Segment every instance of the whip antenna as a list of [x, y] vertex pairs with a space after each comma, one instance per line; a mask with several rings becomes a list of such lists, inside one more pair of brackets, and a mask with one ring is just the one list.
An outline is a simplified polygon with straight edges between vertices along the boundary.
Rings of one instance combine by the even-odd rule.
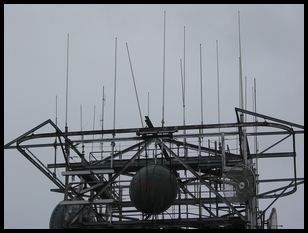
[[138, 95], [136, 86], [135, 81], [133, 70], [130, 57], [128, 46], [127, 42], [126, 45], [126, 46], [129, 60], [131, 72], [132, 74], [133, 81], [136, 97], [138, 106], [140, 117], [142, 128], [144, 127], [142, 119], [141, 109], [140, 107]]

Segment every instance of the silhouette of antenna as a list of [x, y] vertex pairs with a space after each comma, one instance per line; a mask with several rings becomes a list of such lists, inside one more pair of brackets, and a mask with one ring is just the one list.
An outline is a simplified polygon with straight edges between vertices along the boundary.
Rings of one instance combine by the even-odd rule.
[[[219, 82], [219, 63], [218, 48], [218, 40], [216, 40], [216, 52], [217, 58], [216, 56], [217, 60], [217, 98], [218, 96], [217, 100], [218, 102], [217, 101], [218, 105], [217, 103], [218, 113], [218, 124], [220, 124], [220, 98], [219, 85], [220, 87]], [[218, 128], [218, 132], [220, 133], [220, 128]], [[219, 139], [219, 143], [220, 141], [220, 137], [218, 137]]]
[[166, 13], [164, 10], [164, 29], [163, 50], [163, 95], [162, 112], [162, 119], [161, 124], [162, 122], [162, 127], [164, 127], [165, 120], [164, 119], [164, 111], [165, 95], [165, 42], [166, 26]]
[[135, 92], [138, 106], [139, 113], [141, 122], [142, 128], [144, 127], [142, 119], [142, 117], [140, 105], [137, 91], [135, 80], [132, 66], [129, 52], [128, 46], [127, 42], [126, 45], [129, 61], [130, 67], [133, 81], [134, 87]]
[[69, 78], [69, 32], [67, 35], [67, 59], [66, 76], [66, 105], [65, 122], [65, 130], [67, 133], [68, 129], [67, 121], [68, 105], [68, 86], [69, 82], [68, 84]]

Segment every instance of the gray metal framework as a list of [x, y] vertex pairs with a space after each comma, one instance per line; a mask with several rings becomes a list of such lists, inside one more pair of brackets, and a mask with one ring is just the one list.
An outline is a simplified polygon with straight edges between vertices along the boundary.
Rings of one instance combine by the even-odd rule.
[[[290, 195], [297, 191], [297, 186], [304, 183], [304, 178], [298, 178], [296, 171], [296, 159], [295, 140], [297, 134], [304, 134], [304, 126], [241, 109], [235, 108], [238, 122], [233, 123], [190, 125], [159, 127], [154, 127], [147, 115], [145, 118], [146, 128], [135, 128], [83, 131], [61, 131], [53, 121], [49, 119], [8, 143], [4, 145], [4, 149], [16, 149], [47, 177], [51, 181], [57, 186], [50, 191], [64, 193], [62, 205], [82, 205], [79, 211], [73, 214], [66, 223], [66, 228], [198, 228], [266, 228], [265, 213], [280, 197]], [[179, 187], [177, 198], [168, 210], [158, 215], [149, 215], [139, 212], [130, 201], [129, 192], [130, 182], [135, 173], [141, 168], [151, 164], [162, 164], [170, 169], [176, 175]], [[260, 210], [257, 204], [255, 208], [250, 199], [244, 203], [232, 203], [224, 196], [223, 177], [225, 167], [231, 167], [244, 162], [243, 151], [247, 151], [247, 159], [256, 179], [255, 185], [259, 185], [271, 183], [273, 188], [263, 192], [256, 192], [253, 200], [258, 202], [262, 199], [272, 199], [272, 201], [264, 210]], [[278, 179], [258, 179], [259, 175], [255, 167], [254, 160], [269, 158], [277, 160], [281, 158], [290, 159], [293, 171], [292, 176]], [[257, 153], [253, 153], [250, 149], [251, 138], [256, 136], [260, 139], [270, 136], [278, 139], [268, 147]], [[34, 150], [47, 147], [51, 151], [48, 162], [44, 162], [35, 155]], [[94, 213], [93, 218], [90, 222], [84, 222], [80, 216], [84, 207], [90, 207]], [[244, 114], [255, 116], [258, 120], [251, 122], [240, 122], [239, 114]], [[288, 140], [290, 149], [286, 150], [279, 149], [279, 145]], [[95, 143], [94, 151], [84, 145]], [[62, 156], [57, 155], [56, 150], [61, 148]], [[236, 145], [236, 137], [239, 137], [239, 145]], [[252, 131], [257, 126], [258, 131]], [[242, 130], [246, 128], [244, 136]], [[112, 143], [108, 148], [107, 143]], [[104, 147], [100, 146], [105, 143]]]

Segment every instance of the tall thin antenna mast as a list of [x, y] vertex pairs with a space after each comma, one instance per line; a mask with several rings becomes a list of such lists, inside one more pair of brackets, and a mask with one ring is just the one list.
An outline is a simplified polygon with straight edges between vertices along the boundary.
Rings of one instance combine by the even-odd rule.
[[[185, 63], [186, 59], [186, 48], [185, 50], [186, 46], [185, 48], [186, 44], [185, 46], [186, 42], [186, 28], [184, 25], [184, 36], [183, 51], [183, 77], [184, 93], [183, 91], [184, 95], [184, 102], [185, 100], [186, 84], [186, 61]], [[184, 115], [185, 113], [185, 104], [184, 106]], [[183, 131], [186, 133], [186, 130]]]
[[[182, 70], [182, 59], [180, 59], [180, 64], [181, 78], [182, 94], [182, 99], [183, 115], [183, 124], [185, 127], [185, 102], [184, 87], [183, 73]], [[185, 129], [184, 132], [185, 134]], [[185, 141], [185, 136], [184, 139]]]
[[[55, 147], [54, 158], [54, 164], [58, 163], [57, 162], [57, 136], [55, 139], [55, 144], [54, 149]], [[56, 127], [57, 125], [57, 94], [56, 96], [56, 102], [55, 121]], [[52, 175], [56, 176], [56, 166], [54, 169], [54, 174]]]
[[[68, 78], [69, 56], [69, 32], [67, 35], [67, 59], [66, 76], [66, 108], [65, 125], [65, 131], [67, 134], [68, 130], [67, 120], [68, 106]], [[65, 142], [65, 150], [67, 158], [67, 161], [69, 161], [70, 157], [70, 148], [68, 143], [66, 139]], [[65, 186], [67, 187], [69, 181], [69, 177], [67, 175], [65, 178]], [[64, 195], [64, 200], [67, 200], [68, 194], [68, 189], [66, 189]], [[66, 167], [66, 172], [68, 169], [68, 167]]]
[[134, 86], [135, 90], [136, 97], [139, 111], [140, 118], [142, 127], [143, 129], [144, 125], [143, 124], [141, 110], [139, 100], [136, 86], [135, 81], [133, 70], [130, 57], [128, 46], [127, 42], [126, 45], [129, 61], [131, 70], [133, 81]]
[[57, 125], [57, 94], [56, 96], [56, 108], [55, 121], [56, 127]]
[[242, 78], [242, 65], [241, 48], [241, 44], [240, 27], [240, 11], [238, 11], [238, 18], [239, 34], [239, 98], [240, 98], [239, 100], [240, 108], [243, 109], [243, 88], [242, 81], [243, 83]]
[[[113, 130], [115, 130], [115, 120], [116, 114], [115, 116], [116, 112], [116, 76], [117, 60], [117, 37], [115, 37], [115, 62], [114, 79], [114, 107], [113, 124]], [[115, 143], [113, 140], [111, 143], [112, 149], [111, 162], [110, 166], [111, 166], [112, 169], [113, 167], [113, 161], [114, 151]], [[115, 138], [115, 132], [113, 132], [113, 138]]]
[[104, 128], [104, 114], [105, 102], [105, 98], [104, 87], [103, 85], [103, 89], [102, 102], [102, 131]]
[[[80, 106], [80, 123], [81, 131], [83, 131], [82, 118], [82, 103]], [[81, 135], [82, 145], [82, 154], [84, 154], [84, 143], [83, 138], [84, 140], [84, 135]]]
[[202, 75], [202, 46], [200, 43], [200, 82], [201, 98], [201, 125], [203, 125], [203, 90]]
[[[183, 117], [183, 124], [185, 127], [185, 95], [184, 80], [182, 68], [182, 59], [180, 59], [180, 64], [181, 78], [182, 94]], [[187, 159], [187, 152], [186, 143], [186, 139], [185, 134], [186, 136], [186, 131], [184, 128], [184, 140], [183, 138], [184, 144], [184, 158]], [[187, 172], [185, 169], [184, 172], [185, 177], [187, 177]], [[186, 205], [186, 211], [188, 214], [188, 205]], [[185, 193], [185, 198], [187, 198], [187, 193]]]
[[[251, 210], [252, 228], [257, 228], [257, 211], [259, 207], [259, 203], [258, 198], [257, 198], [254, 196], [251, 201]], [[256, 154], [255, 163], [255, 170], [254, 170], [256, 182], [256, 187], [255, 194], [258, 195], [259, 191], [259, 184], [258, 165], [258, 158], [257, 139], [257, 135], [255, 135], [254, 138], [254, 153]], [[253, 112], [257, 113], [256, 112], [256, 80], [254, 77], [254, 83], [252, 91]], [[255, 116], [253, 116], [254, 120], [254, 122], [257, 122], [257, 117]], [[254, 127], [254, 132], [257, 133], [257, 126]]]
[[[247, 110], [247, 76], [245, 76], [245, 83], [244, 87], [245, 97], [245, 110]], [[247, 115], [246, 113], [244, 119], [246, 123], [247, 120]]]
[[165, 124], [164, 117], [164, 110], [165, 94], [165, 42], [166, 26], [166, 13], [164, 10], [164, 33], [163, 37], [164, 35], [163, 42], [163, 95], [162, 112], [162, 119], [161, 124], [162, 122], [162, 127], [164, 127], [164, 122]]
[[[201, 125], [203, 125], [203, 93], [202, 76], [202, 46], [200, 43], [200, 94], [201, 102], [200, 100], [201, 108]], [[199, 156], [201, 156], [201, 146], [203, 139], [203, 137], [199, 137], [198, 139], [199, 145]], [[202, 129], [201, 129], [199, 131], [202, 135], [203, 131]]]
[[[184, 25], [184, 35], [183, 54], [183, 74], [183, 95], [184, 101], [183, 110], [184, 120], [183, 118], [184, 124], [185, 127], [185, 100], [186, 82], [186, 53], [185, 49], [186, 35], [186, 28]], [[188, 153], [188, 151], [186, 145], [186, 128], [184, 131], [184, 158], [187, 159]], [[186, 216], [188, 219], [188, 205], [186, 205]], [[185, 177], [187, 178], [187, 170], [184, 170]], [[187, 198], [187, 192], [185, 195], [185, 198]]]
[[[81, 132], [83, 130], [82, 121], [82, 104], [80, 104], [80, 126]], [[81, 136], [82, 136], [82, 135], [81, 134]]]
[[[219, 84], [219, 64], [218, 49], [218, 40], [216, 40], [216, 47], [217, 63], [217, 86], [218, 102], [218, 124], [220, 124], [220, 99]], [[220, 134], [220, 128], [218, 128], [219, 132]], [[219, 140], [220, 142], [220, 138], [219, 136]]]
[[[103, 85], [103, 89], [102, 104], [102, 118], [101, 122], [102, 126], [102, 132], [104, 129], [104, 112], [105, 102], [104, 104], [105, 100], [104, 87]], [[103, 140], [102, 141], [101, 144], [101, 159], [103, 159]], [[102, 140], [103, 139], [103, 134], [102, 133]]]
[[114, 104], [113, 119], [113, 129], [115, 129], [115, 120], [116, 114], [115, 116], [116, 112], [116, 76], [117, 60], [117, 37], [115, 37], [115, 63], [114, 78]]
[[185, 63], [186, 59], [186, 54], [185, 45], [186, 39], [185, 41], [186, 37], [186, 32], [185, 34], [186, 30], [185, 31], [186, 27], [184, 25], [184, 43], [183, 48], [184, 46], [183, 51], [184, 54], [183, 59], [183, 74], [184, 90], [184, 99], [185, 97], [186, 78], [186, 61]]
[[[256, 108], [257, 110], [256, 105], [257, 107], [256, 103], [257, 105], [256, 96], [256, 79], [254, 78], [253, 95], [253, 105], [254, 109], [253, 110], [256, 114]], [[258, 148], [257, 135], [255, 135], [254, 140], [254, 149], [256, 156], [258, 153]], [[258, 157], [256, 157], [256, 162], [255, 160], [256, 167], [256, 171], [258, 174]], [[254, 122], [257, 122], [257, 118], [258, 117], [254, 116]], [[257, 132], [257, 128], [255, 125], [254, 130], [256, 134]], [[257, 186], [258, 188], [258, 185]]]
[[[243, 101], [244, 103], [243, 96], [243, 89], [242, 70], [242, 63], [241, 50], [241, 46], [240, 27], [240, 11], [238, 11], [238, 16], [239, 34], [239, 78], [240, 86], [239, 84], [240, 92], [240, 108], [243, 109], [244, 107]], [[242, 153], [244, 161], [244, 164], [247, 165], [247, 151], [246, 130], [244, 126], [242, 129], [242, 141], [241, 139], [242, 147]], [[240, 122], [244, 122], [245, 119], [244, 118], [243, 113], [240, 113]]]
[[67, 119], [68, 105], [68, 80], [69, 68], [68, 70], [69, 66], [69, 32], [67, 35], [67, 60], [66, 75], [66, 110], [65, 125], [65, 129], [66, 133], [68, 129], [67, 123]]
[[148, 91], [148, 103], [147, 107], [149, 108], [147, 110], [148, 114], [148, 118], [150, 114], [149, 115], [150, 103], [150, 93]]
[[[94, 109], [93, 122], [93, 132], [95, 128], [95, 119], [96, 111], [96, 107], [94, 104]], [[92, 143], [92, 154], [94, 149], [93, 146], [93, 141]], [[92, 138], [93, 138], [94, 141], [94, 133]]]

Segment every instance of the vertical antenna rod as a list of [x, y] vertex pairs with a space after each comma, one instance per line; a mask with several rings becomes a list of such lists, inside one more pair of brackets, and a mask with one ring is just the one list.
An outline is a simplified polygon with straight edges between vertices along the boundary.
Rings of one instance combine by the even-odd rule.
[[[218, 102], [218, 124], [220, 124], [220, 99], [219, 84], [219, 62], [218, 58], [219, 60], [218, 55], [218, 40], [216, 40], [216, 46], [217, 62], [217, 86]], [[220, 134], [220, 128], [218, 128], [219, 132]], [[219, 136], [219, 140], [220, 142], [220, 138]]]
[[[255, 135], [254, 138], [254, 153], [256, 154], [255, 163], [255, 168], [254, 172], [256, 179], [256, 187], [255, 194], [258, 195], [259, 191], [259, 184], [258, 179], [259, 181], [258, 166], [258, 156], [257, 139], [257, 135]], [[252, 203], [252, 214], [251, 216], [253, 225], [252, 226], [253, 228], [257, 228], [258, 223], [257, 218], [257, 211], [259, 207], [259, 203], [258, 198], [254, 197], [253, 196]], [[254, 83], [252, 91], [253, 99], [252, 97], [253, 107], [253, 112], [257, 113], [256, 112], [256, 80], [254, 77]], [[257, 122], [257, 118], [255, 115], [253, 118], [254, 122]], [[257, 128], [255, 125], [254, 130], [255, 134], [257, 132]]]
[[[68, 76], [69, 58], [69, 32], [67, 35], [67, 59], [66, 76], [66, 108], [65, 125], [65, 131], [67, 134], [68, 130], [67, 121], [68, 103]], [[68, 162], [69, 160], [70, 156], [70, 148], [68, 144], [67, 140], [65, 140], [65, 149], [67, 160]], [[65, 187], [67, 187], [68, 187], [69, 178], [67, 175], [65, 178]], [[64, 200], [67, 200], [68, 194], [68, 189], [66, 188], [65, 191], [64, 196]], [[68, 169], [68, 167], [66, 167], [66, 172]]]
[[[185, 29], [186, 29], [184, 25], [184, 37], [183, 52], [183, 90], [184, 90], [183, 94], [184, 98], [183, 96], [184, 100], [184, 118], [185, 116], [185, 99], [186, 83], [186, 74], [185, 76], [186, 72], [185, 73], [186, 68], [185, 70], [186, 64], [185, 66], [186, 62], [185, 64], [186, 59], [185, 46], [186, 39], [185, 41]], [[184, 130], [184, 134], [186, 134], [186, 130]]]
[[[57, 162], [57, 138], [55, 138], [55, 144], [54, 149], [55, 147], [54, 158], [54, 164], [58, 163]], [[55, 111], [56, 109], [55, 114], [56, 112], [55, 117], [55, 123], [57, 127], [57, 94], [56, 96], [56, 107]], [[56, 176], [56, 166], [54, 169], [54, 176]]]
[[104, 87], [103, 85], [103, 89], [102, 104], [102, 131], [104, 128], [104, 115], [105, 101]]
[[[105, 102], [104, 104], [105, 100], [104, 87], [103, 85], [103, 90], [102, 105], [102, 118], [101, 122], [102, 126], [102, 132], [104, 129], [104, 109], [105, 105], [104, 107]], [[101, 159], [103, 159], [103, 140], [101, 143]], [[102, 135], [102, 140], [103, 138], [103, 133]]]
[[[200, 94], [201, 102], [200, 100], [201, 108], [201, 125], [203, 125], [203, 93], [202, 76], [202, 46], [200, 43]], [[201, 157], [201, 147], [203, 139], [203, 137], [199, 137], [198, 139], [199, 145], [199, 157]], [[203, 129], [201, 129], [198, 131], [202, 134], [203, 133]], [[201, 213], [200, 209], [199, 212]]]
[[201, 47], [202, 45], [200, 44], [200, 82], [201, 98], [201, 125], [203, 125], [203, 90], [202, 75], [202, 47]]
[[[80, 126], [81, 132], [83, 130], [82, 121], [82, 104], [80, 104]], [[82, 135], [81, 134], [81, 136], [82, 136]]]
[[[93, 123], [93, 132], [95, 128], [95, 119], [96, 111], [96, 107], [94, 104], [94, 110]], [[92, 143], [92, 153], [93, 151], [93, 141]], [[93, 138], [94, 141], [94, 133], [92, 138]]]
[[147, 104], [148, 110], [147, 108], [148, 112], [148, 118], [149, 116], [149, 112], [150, 106], [149, 108], [150, 102], [149, 98], [150, 100], [150, 93], [148, 91], [148, 106]]
[[66, 133], [67, 131], [67, 120], [68, 104], [68, 76], [69, 72], [68, 74], [69, 60], [69, 32], [67, 35], [67, 60], [66, 75], [66, 110], [65, 125]]
[[[183, 123], [185, 127], [185, 97], [186, 81], [185, 68], [186, 52], [185, 48], [186, 36], [186, 28], [184, 25], [184, 34], [183, 52], [183, 97], [184, 101], [183, 108]], [[187, 148], [184, 146], [184, 157], [187, 158]], [[186, 145], [186, 137], [184, 137], [184, 145], [185, 145]], [[184, 129], [184, 135], [186, 135], [186, 129]], [[185, 171], [185, 177], [187, 174], [185, 169]]]
[[[253, 110], [256, 114], [256, 103], [257, 105], [256, 96], [256, 79], [254, 78], [253, 95], [253, 106], [254, 108]], [[255, 135], [254, 140], [254, 153], [257, 155], [258, 153], [258, 148], [257, 135]], [[255, 163], [256, 165], [256, 173], [258, 173], [258, 157], [256, 157]], [[254, 122], [257, 122], [257, 118], [258, 117], [254, 116]], [[257, 132], [257, 128], [255, 125], [254, 130], [256, 134]], [[257, 187], [258, 188], [258, 184]], [[258, 189], [256, 190], [258, 191]]]
[[116, 112], [116, 76], [117, 60], [117, 37], [115, 37], [115, 63], [114, 78], [114, 104], [113, 119], [113, 129], [115, 129], [115, 120], [116, 114], [115, 116]]
[[[245, 76], [245, 83], [244, 87], [245, 99], [245, 104], [244, 107], [246, 111], [247, 109], [247, 76]], [[244, 118], [246, 123], [247, 119], [247, 114], [246, 113]]]
[[[80, 122], [81, 132], [83, 130], [82, 119], [82, 103], [80, 106]], [[84, 154], [84, 145], [83, 138], [84, 140], [84, 135], [81, 135], [82, 145], [82, 154]]]
[[164, 122], [165, 124], [164, 117], [164, 110], [165, 94], [165, 42], [166, 26], [166, 13], [164, 10], [164, 27], [163, 44], [163, 95], [162, 112], [162, 119], [161, 124], [162, 122], [162, 127], [164, 127]]
[[139, 111], [140, 118], [141, 122], [142, 128], [144, 127], [142, 119], [141, 109], [140, 107], [138, 95], [136, 86], [135, 82], [134, 73], [133, 75], [133, 70], [130, 57], [128, 46], [127, 42], [126, 45], [126, 46], [129, 60], [131, 72], [132, 74], [133, 82], [135, 90], [136, 97]]
[[[182, 94], [182, 99], [183, 115], [183, 124], [185, 127], [185, 102], [184, 87], [183, 73], [182, 70], [182, 59], [180, 59], [180, 64], [181, 78]], [[184, 139], [185, 141], [185, 138]]]
[[183, 48], [184, 46], [183, 51], [184, 54], [183, 59], [183, 73], [184, 89], [184, 97], [185, 99], [185, 95], [186, 79], [186, 74], [185, 69], [186, 71], [186, 62], [185, 64], [186, 59], [184, 58], [186, 58], [185, 54], [186, 56], [185, 49], [185, 40], [186, 42], [185, 37], [185, 33], [186, 35], [185, 30], [186, 29], [184, 25], [184, 43]]
[[242, 81], [243, 83], [242, 78], [242, 65], [241, 48], [241, 44], [240, 27], [240, 11], [238, 11], [238, 18], [239, 34], [239, 95], [240, 93], [239, 98], [240, 98], [239, 100], [240, 108], [243, 109], [243, 88]]
[[[116, 76], [117, 60], [117, 37], [115, 37], [115, 62], [114, 79], [114, 107], [113, 124], [113, 128], [115, 131], [115, 120], [116, 114], [115, 116], [116, 112]], [[115, 143], [113, 140], [111, 143], [112, 148], [111, 163], [110, 165], [112, 169], [113, 167], [113, 159]], [[113, 132], [113, 139], [115, 136], [115, 132]]]
[[55, 121], [56, 127], [57, 125], [57, 94], [56, 96], [56, 108]]

